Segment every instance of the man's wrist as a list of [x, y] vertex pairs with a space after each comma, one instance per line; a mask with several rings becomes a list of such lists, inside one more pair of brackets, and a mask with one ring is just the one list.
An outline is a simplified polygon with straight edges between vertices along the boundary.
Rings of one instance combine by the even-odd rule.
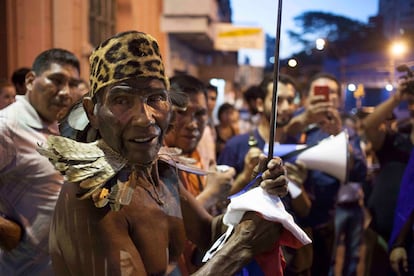
[[252, 178], [252, 177], [250, 174], [248, 177], [248, 173], [244, 170], [234, 179], [230, 193], [230, 194], [234, 194], [240, 191], [241, 190], [249, 183]]

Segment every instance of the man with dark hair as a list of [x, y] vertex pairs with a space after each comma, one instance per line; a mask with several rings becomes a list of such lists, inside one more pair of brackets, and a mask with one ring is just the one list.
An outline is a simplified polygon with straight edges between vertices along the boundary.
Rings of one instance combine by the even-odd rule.
[[255, 115], [259, 113], [258, 107], [258, 101], [259, 99], [263, 100], [265, 98], [266, 94], [266, 90], [263, 90], [260, 86], [256, 85], [252, 85], [254, 86], [251, 86], [245, 91], [243, 95], [244, 99], [248, 106], [248, 111], [249, 111], [251, 115]]
[[[272, 115], [273, 79], [273, 75], [266, 75], [257, 89], [260, 89], [255, 100], [255, 105], [260, 115], [260, 119], [256, 129], [249, 133], [242, 134], [234, 137], [228, 141], [218, 160], [219, 163], [234, 167], [238, 173], [234, 182], [232, 192], [237, 192], [245, 187], [250, 181], [248, 177], [251, 173], [258, 157], [262, 152], [266, 152], [268, 149], [269, 138], [271, 129], [270, 120]], [[296, 83], [290, 76], [282, 74], [279, 77], [277, 93], [277, 112], [276, 127], [275, 144], [296, 144], [296, 139], [286, 135], [285, 127], [287, 126], [294, 113], [296, 106], [294, 101], [297, 93]], [[303, 164], [296, 164], [286, 163], [287, 175], [290, 180], [289, 185], [289, 190], [295, 189], [295, 193], [284, 198], [287, 209], [297, 216], [306, 216], [310, 207], [310, 202], [307, 194], [303, 192], [303, 183], [306, 178], [306, 169]], [[290, 269], [291, 264], [288, 259], [286, 269]], [[276, 149], [273, 153], [277, 154]]]
[[[219, 156], [218, 161], [219, 164], [225, 164], [235, 168], [237, 173], [247, 177], [250, 173], [252, 168], [245, 168], [245, 157], [251, 147], [248, 140], [255, 140], [256, 144], [255, 147], [263, 151], [265, 145], [268, 141], [270, 130], [270, 122], [273, 86], [272, 76], [265, 76], [260, 85], [260, 89], [265, 92], [258, 94], [262, 97], [256, 99], [256, 107], [261, 116], [258, 126], [252, 133], [247, 133], [236, 136], [229, 140], [227, 144]], [[289, 143], [295, 143], [294, 137], [286, 137], [285, 133], [282, 129], [291, 119], [296, 108], [294, 101], [296, 93], [296, 84], [293, 79], [289, 76], [281, 74], [279, 77], [278, 88], [278, 102], [276, 126], [278, 129], [276, 133], [275, 141]], [[247, 184], [247, 178], [242, 183]], [[247, 172], [243, 170], [248, 169]]]
[[208, 119], [207, 124], [202, 135], [200, 142], [198, 143], [197, 150], [199, 152], [203, 166], [207, 168], [212, 165], [216, 165], [216, 145], [215, 143], [217, 135], [215, 129], [215, 124], [213, 116], [213, 112], [216, 105], [218, 93], [218, 89], [215, 85], [208, 84], [206, 89], [207, 91], [207, 99]]
[[3, 249], [0, 254], [0, 275], [53, 275], [48, 250], [49, 228], [56, 201], [64, 179], [54, 168], [47, 159], [36, 151], [39, 144], [45, 143], [49, 135], [59, 135], [57, 118], [71, 106], [70, 85], [79, 79], [79, 62], [73, 54], [63, 49], [50, 49], [39, 54], [33, 64], [34, 71], [28, 72], [26, 76], [26, 86], [28, 90], [26, 95], [17, 97], [17, 102], [7, 108], [0, 111], [0, 214], [0, 244]]
[[226, 142], [230, 139], [236, 135], [240, 134], [240, 113], [238, 109], [236, 109], [234, 105], [226, 102], [219, 106], [217, 114], [218, 119], [219, 123], [215, 127], [217, 135], [216, 142], [216, 150], [218, 156], [225, 146]]
[[[375, 240], [387, 241], [389, 245], [388, 251], [390, 255], [391, 267], [384, 262], [381, 267], [382, 271], [392, 271], [391, 266], [397, 275], [414, 275], [413, 229], [411, 212], [412, 208], [413, 167], [414, 131], [414, 77], [406, 76], [399, 81], [397, 89], [388, 99], [377, 105], [373, 111], [362, 120], [363, 130], [378, 160], [379, 169], [373, 180], [373, 188], [367, 202], [367, 207], [370, 212], [372, 219], [370, 227], [379, 239]], [[402, 104], [407, 104], [408, 117], [403, 120], [407, 123], [404, 128], [393, 129], [391, 125], [396, 119], [394, 110]], [[373, 266], [378, 267], [373, 261]]]
[[15, 86], [17, 96], [18, 95], [22, 95], [26, 94], [27, 89], [26, 88], [25, 80], [27, 73], [28, 73], [32, 70], [29, 68], [23, 67], [14, 71], [12, 75], [11, 80], [14, 86]]
[[[230, 169], [225, 172], [221, 172], [216, 169], [215, 163], [211, 164], [202, 164], [202, 160], [198, 150], [201, 138], [206, 128], [208, 121], [208, 93], [206, 88], [200, 80], [190, 75], [173, 76], [170, 80], [172, 93], [181, 93], [187, 97], [188, 103], [185, 110], [176, 110], [171, 128], [167, 133], [164, 140], [167, 147], [175, 147], [181, 149], [183, 156], [190, 158], [194, 161], [194, 166], [211, 172], [206, 176], [180, 171], [179, 176], [183, 185], [209, 213], [216, 213], [215, 208], [217, 203], [226, 199], [230, 190], [231, 184], [234, 174], [234, 169]], [[181, 273], [185, 275], [194, 272], [201, 263], [201, 255], [193, 243], [187, 241], [182, 260], [179, 264]]]
[[[335, 135], [342, 131], [342, 123], [340, 118], [342, 90], [340, 83], [334, 75], [325, 72], [321, 72], [313, 76], [310, 80], [308, 90], [305, 91], [306, 105], [295, 113], [299, 114], [292, 119], [287, 130], [289, 134], [294, 135], [300, 133], [309, 126], [313, 127], [317, 126], [327, 133]], [[315, 91], [320, 87], [326, 88], [326, 95], [318, 95]]]
[[15, 102], [16, 94], [15, 88], [11, 82], [4, 80], [0, 80], [0, 109], [2, 109]]
[[[313, 238], [313, 262], [310, 272], [314, 275], [328, 275], [331, 264], [335, 263], [334, 247], [335, 227], [334, 223], [338, 194], [341, 186], [348, 183], [341, 183], [339, 179], [324, 172], [316, 170], [310, 170], [307, 179], [303, 185], [312, 202], [311, 209], [308, 215], [297, 220], [302, 227], [311, 229]], [[347, 128], [342, 124], [341, 112], [341, 86], [337, 79], [329, 73], [321, 72], [311, 78], [305, 106], [300, 114], [292, 118], [287, 130], [290, 135], [300, 135], [300, 142], [309, 145], [314, 145], [333, 135], [337, 135]], [[360, 139], [358, 135], [349, 136], [349, 147], [353, 149], [349, 151], [348, 164], [344, 164], [348, 182], [364, 183], [367, 170], [365, 159], [360, 146]], [[344, 273], [355, 274], [359, 256], [359, 248], [352, 252], [350, 258], [347, 254], [345, 261]], [[361, 241], [360, 237], [353, 238]], [[326, 260], [331, 259], [331, 263]]]
[[[84, 107], [92, 127], [98, 130], [102, 138], [92, 143], [79, 143], [63, 137], [49, 137], [48, 144], [40, 149], [67, 177], [57, 202], [51, 228], [50, 241], [50, 251], [56, 275], [164, 275], [173, 272], [187, 237], [201, 248], [208, 248], [222, 230], [222, 218], [212, 218], [179, 183], [176, 168], [168, 151], [159, 152], [170, 123], [172, 112], [169, 84], [156, 40], [147, 34], [135, 31], [128, 31], [113, 36], [97, 47], [91, 55], [90, 88], [89, 97], [84, 98]], [[256, 254], [270, 248], [278, 238], [283, 229], [280, 224], [267, 221], [248, 211], [236, 228], [233, 235], [219, 252], [198, 271], [196, 275], [233, 275]], [[269, 161], [263, 175], [262, 187], [271, 194], [282, 195], [286, 193], [286, 182], [280, 160], [276, 158]], [[190, 136], [187, 143], [195, 143]], [[196, 116], [206, 116], [203, 112]], [[262, 166], [267, 162], [263, 158]]]
[[[197, 148], [208, 121], [207, 92], [205, 85], [198, 79], [189, 75], [181, 75], [170, 78], [172, 89], [182, 93], [188, 97], [188, 103], [185, 110], [177, 110], [172, 123], [172, 127], [165, 136], [165, 144], [169, 147], [176, 147], [182, 150], [183, 155], [192, 159], [196, 162], [196, 166], [206, 170], [210, 169], [201, 163], [201, 157], [198, 152]], [[211, 174], [207, 177], [203, 176], [196, 176], [190, 173], [181, 172], [180, 176], [185, 188], [207, 209], [211, 208], [219, 199], [224, 200], [228, 194], [234, 171], [224, 173], [220, 172]], [[215, 163], [211, 168], [215, 171]]]
[[208, 107], [209, 119], [212, 118], [213, 114], [212, 114], [216, 104], [218, 93], [218, 87], [211, 84], [207, 84], [206, 91], [207, 89], [207, 103]]

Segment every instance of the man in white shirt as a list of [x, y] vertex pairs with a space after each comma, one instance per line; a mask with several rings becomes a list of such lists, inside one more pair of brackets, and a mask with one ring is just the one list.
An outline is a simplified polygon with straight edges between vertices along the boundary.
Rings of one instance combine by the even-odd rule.
[[50, 134], [59, 135], [59, 131], [57, 119], [69, 109], [72, 103], [70, 92], [73, 86], [78, 83], [80, 69], [78, 59], [71, 53], [62, 49], [50, 49], [39, 54], [33, 64], [32, 70], [26, 76], [26, 83], [27, 91], [26, 95], [18, 97], [17, 102], [0, 111], [0, 215], [0, 245], [3, 249], [0, 254], [0, 275], [53, 275], [48, 250], [48, 243], [50, 222], [61, 187], [63, 179], [46, 157], [40, 155], [36, 150], [39, 144], [45, 143], [47, 138]]

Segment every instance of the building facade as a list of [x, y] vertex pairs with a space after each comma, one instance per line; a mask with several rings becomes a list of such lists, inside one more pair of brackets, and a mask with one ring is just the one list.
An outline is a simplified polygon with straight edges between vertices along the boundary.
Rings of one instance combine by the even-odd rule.
[[408, 31], [414, 31], [414, 16], [413, 18], [414, 10], [414, 0], [379, 0], [379, 8], [378, 15], [383, 18], [384, 33], [388, 38], [392, 39], [397, 37], [403, 34]]
[[54, 47], [64, 48], [74, 53], [81, 60], [81, 76], [87, 80], [89, 72], [89, 56], [94, 47], [108, 37], [118, 32], [134, 29], [149, 33], [158, 40], [165, 63], [168, 75], [186, 73], [194, 75], [205, 81], [214, 78], [220, 78], [232, 83], [237, 75], [237, 52], [223, 52], [214, 50], [214, 24], [218, 22], [231, 22], [230, 0], [201, 0], [197, 1], [187, 0], [0, 0], [0, 58], [0, 78], [9, 79], [13, 71], [20, 67], [30, 67], [35, 56], [42, 51]]

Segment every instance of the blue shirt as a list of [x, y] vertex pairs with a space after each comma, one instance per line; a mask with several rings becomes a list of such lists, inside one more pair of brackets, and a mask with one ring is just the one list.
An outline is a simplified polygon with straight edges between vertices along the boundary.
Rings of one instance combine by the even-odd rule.
[[[227, 165], [232, 167], [236, 169], [236, 174], [242, 173], [244, 166], [244, 159], [246, 155], [250, 148], [248, 143], [249, 141], [250, 133], [244, 133], [246, 134], [237, 135], [228, 140], [224, 148], [221, 152], [217, 160], [217, 164], [222, 165]], [[252, 133], [257, 142], [257, 148], [263, 149], [265, 145], [265, 141], [260, 135], [256, 128]]]
[[[242, 173], [244, 166], [244, 159], [246, 155], [250, 148], [249, 141], [250, 135], [253, 135], [257, 142], [257, 147], [263, 151], [265, 147], [266, 143], [259, 133], [256, 128], [251, 134], [247, 133], [235, 136], [228, 140], [224, 148], [218, 157], [217, 164], [222, 165], [227, 165], [235, 168], [237, 174]], [[291, 144], [296, 144], [296, 138], [288, 137], [284, 143]]]

